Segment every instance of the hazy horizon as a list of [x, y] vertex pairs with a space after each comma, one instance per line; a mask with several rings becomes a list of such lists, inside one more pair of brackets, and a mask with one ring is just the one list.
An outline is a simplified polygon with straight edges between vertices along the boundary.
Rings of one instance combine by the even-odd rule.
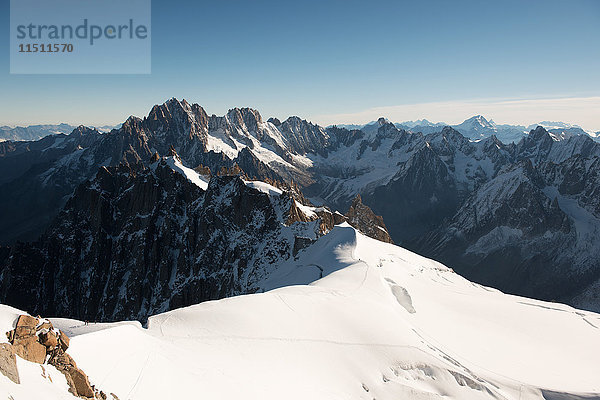
[[[434, 0], [419, 2], [376, 1], [372, 2], [307, 1], [300, 4], [265, 0], [254, 2], [214, 2], [209, 4], [187, 1], [174, 4], [155, 1], [152, 7], [152, 74], [146, 75], [9, 75], [8, 41], [0, 41], [0, 86], [5, 94], [0, 100], [1, 124], [16, 125], [62, 122], [91, 125], [118, 124], [130, 115], [145, 116], [152, 106], [174, 96], [200, 104], [210, 113], [221, 115], [234, 106], [248, 106], [259, 110], [264, 117], [297, 115], [320, 124], [340, 123], [363, 123], [383, 115], [395, 121], [421, 119], [457, 123], [478, 113], [499, 123], [530, 124], [542, 120], [560, 120], [594, 131], [600, 130], [600, 78], [600, 50], [597, 45], [600, 29], [600, 2], [591, 0], [558, 1], [546, 0], [487, 2], [468, 0], [453, 2]], [[0, 21], [10, 26], [8, 2], [4, 2]]]
[[[285, 116], [265, 114], [262, 110], [250, 105], [241, 105], [228, 108], [220, 112], [214, 112], [205, 108], [202, 103], [185, 98], [189, 103], [196, 103], [203, 107], [209, 115], [225, 115], [228, 110], [237, 107], [247, 107], [257, 109], [264, 120], [273, 117], [283, 120], [291, 116], [298, 116], [309, 121], [322, 126], [339, 125], [364, 125], [383, 117], [395, 123], [400, 123], [425, 119], [432, 123], [444, 123], [450, 125], [457, 125], [474, 116], [481, 115], [488, 121], [492, 120], [498, 125], [519, 125], [527, 127], [544, 121], [561, 122], [580, 127], [589, 132], [600, 132], [600, 121], [596, 122], [594, 117], [592, 123], [586, 123], [586, 118], [577, 118], [588, 113], [595, 117], [592, 111], [600, 109], [600, 97], [590, 97], [588, 98], [577, 98], [518, 100], [448, 102], [413, 104], [407, 104], [396, 106], [377, 107], [353, 113], [307, 117], [293, 113]], [[74, 126], [81, 125], [99, 127], [120, 125], [130, 116], [144, 118], [150, 111], [153, 105], [144, 112], [137, 114], [128, 114], [118, 121], [107, 121], [93, 122], [64, 120], [11, 123], [0, 121], [0, 126], [19, 127], [25, 127], [35, 125], [58, 125], [63, 123]], [[521, 116], [521, 118], [506, 118], [510, 112]], [[545, 112], [546, 108], [555, 112]], [[166, 100], [157, 104], [163, 104]], [[516, 108], [520, 109], [515, 113]]]

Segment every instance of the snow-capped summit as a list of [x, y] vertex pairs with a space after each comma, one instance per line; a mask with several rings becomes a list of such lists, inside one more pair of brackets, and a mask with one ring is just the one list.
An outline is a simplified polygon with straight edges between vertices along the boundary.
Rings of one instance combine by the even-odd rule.
[[[476, 115], [468, 119], [457, 125], [452, 125], [452, 127], [466, 137], [473, 141], [484, 139], [494, 135], [504, 143], [518, 142], [526, 133], [525, 128], [520, 126], [506, 125], [498, 125], [492, 120], [487, 120], [483, 115]], [[426, 120], [423, 120], [414, 122], [410, 121], [396, 125], [400, 128], [406, 129], [415, 132], [419, 132], [425, 134], [430, 134], [439, 132], [449, 124], [439, 123], [432, 123]]]
[[380, 117], [375, 121], [370, 122], [360, 128], [365, 134], [370, 135], [376, 134], [379, 128], [388, 124], [391, 124], [390, 120], [384, 117]]
[[593, 133], [583, 130], [580, 126], [567, 123], [563, 122], [551, 121], [543, 121], [536, 124], [531, 125], [526, 129], [532, 130], [539, 126], [543, 127], [547, 130], [554, 140], [559, 141], [563, 140], [568, 139], [575, 136], [589, 136], [593, 138], [595, 137]]
[[0, 140], [21, 141], [29, 141], [38, 140], [49, 135], [68, 134], [76, 127], [63, 123], [56, 125], [33, 125], [25, 127], [17, 126], [18, 127], [4, 126], [0, 126]]
[[495, 124], [487, 120], [481, 115], [477, 115], [463, 122], [467, 125], [469, 123], [473, 125], [477, 124], [482, 127], [485, 128], [494, 128]]
[[492, 120], [488, 120], [480, 114], [465, 120], [462, 124], [452, 126], [464, 135], [472, 140], [480, 140], [494, 135], [501, 141], [504, 143], [515, 143], [525, 136], [526, 132], [525, 128], [521, 126], [509, 125], [501, 125], [497, 124]]
[[475, 140], [490, 136], [497, 133], [497, 128], [496, 130], [495, 124], [492, 124], [488, 121], [481, 115], [477, 115], [466, 120], [462, 123], [453, 127], [460, 132], [465, 136]]
[[378, 118], [377, 122], [379, 126], [381, 126], [387, 123], [391, 123], [390, 122], [387, 118], [383, 117], [379, 117], [381, 118]]
[[423, 119], [412, 121], [406, 121], [399, 123], [395, 124], [400, 128], [406, 129], [410, 129], [418, 127], [428, 127], [445, 126], [448, 124], [441, 122], [434, 123], [424, 118]]
[[575, 127], [579, 127], [579, 126], [559, 121], [542, 121], [535, 124], [531, 124], [533, 125], [528, 126], [528, 129], [535, 129], [536, 126], [541, 126], [548, 130], [551, 129], [567, 129]]

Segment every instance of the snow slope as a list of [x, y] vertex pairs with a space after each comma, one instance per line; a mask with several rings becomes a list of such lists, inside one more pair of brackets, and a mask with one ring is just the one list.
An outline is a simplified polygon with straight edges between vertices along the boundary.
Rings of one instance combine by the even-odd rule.
[[170, 156], [165, 159], [167, 164], [174, 170], [181, 174], [185, 177], [191, 182], [203, 190], [207, 190], [208, 184], [209, 179], [201, 175], [191, 168], [185, 167], [179, 158], [174, 156]]
[[[571, 399], [600, 397], [600, 315], [576, 310], [568, 306], [512, 296], [469, 282], [442, 265], [396, 246], [369, 239], [343, 223], [282, 267], [281, 273], [270, 282], [273, 287], [289, 282], [307, 283], [322, 275], [326, 277], [308, 285], [289, 286], [263, 293], [208, 302], [150, 317], [147, 330], [135, 323], [93, 324], [86, 326], [75, 320], [53, 319], [53, 324], [72, 335], [69, 352], [96, 385], [106, 392], [114, 392], [121, 399], [209, 398], [214, 399], [491, 399], [560, 399], [560, 393], [580, 393]], [[0, 398], [11, 394], [15, 400], [21, 399], [15, 385], [6, 379], [0, 379]], [[1, 308], [0, 315], [1, 328], [8, 331], [13, 309]], [[48, 391], [45, 399], [61, 398]]]

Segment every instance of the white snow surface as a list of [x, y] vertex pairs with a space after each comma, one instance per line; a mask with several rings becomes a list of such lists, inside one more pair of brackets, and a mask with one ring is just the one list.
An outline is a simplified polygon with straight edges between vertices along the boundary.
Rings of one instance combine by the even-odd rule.
[[[600, 315], [577, 310], [568, 306], [512, 296], [467, 281], [445, 266], [398, 247], [365, 237], [346, 224], [341, 224], [285, 265], [273, 286], [292, 281], [303, 283], [262, 293], [203, 303], [150, 317], [147, 329], [136, 323], [92, 324], [85, 326], [80, 320], [52, 319], [54, 325], [71, 335], [71, 346], [68, 351], [97, 387], [122, 399], [206, 398], [211, 399], [492, 399], [544, 399], [542, 389], [565, 393], [600, 393]], [[0, 375], [0, 398], [28, 399], [17, 385]], [[1, 307], [0, 321], [4, 330], [12, 329], [15, 309]], [[44, 399], [62, 399], [56, 390], [44, 390]]]
[[282, 194], [283, 193], [281, 189], [277, 188], [274, 186], [264, 182], [260, 181], [244, 181], [245, 184], [249, 187], [253, 188], [270, 196], [278, 196]]
[[173, 156], [165, 157], [165, 161], [167, 165], [177, 172], [181, 174], [185, 177], [191, 182], [203, 190], [207, 190], [208, 186], [209, 179], [201, 175], [194, 170], [190, 168], [184, 166], [179, 158]]
[[68, 392], [69, 386], [63, 374], [54, 367], [46, 364], [42, 365], [24, 360], [17, 356], [17, 368], [19, 372], [20, 384], [16, 384], [0, 373], [0, 395], [2, 399], [17, 400], [23, 399], [25, 400], [42, 398], [47, 399], [73, 400], [77, 398]]

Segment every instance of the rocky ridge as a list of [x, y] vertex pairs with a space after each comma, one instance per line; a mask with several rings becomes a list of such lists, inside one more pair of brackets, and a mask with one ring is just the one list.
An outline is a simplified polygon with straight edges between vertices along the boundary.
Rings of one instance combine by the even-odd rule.
[[[70, 342], [69, 337], [63, 332], [54, 328], [52, 322], [46, 319], [21, 314], [15, 322], [15, 329], [5, 333], [10, 343], [4, 343], [0, 345], [0, 372], [19, 385], [20, 380], [15, 357], [17, 356], [27, 361], [41, 365], [44, 372], [44, 365], [52, 366], [63, 374], [69, 387], [69, 392], [80, 398], [105, 400], [109, 397], [102, 391], [91, 385], [87, 376], [77, 365], [71, 356], [66, 352]], [[112, 393], [110, 399], [117, 399]]]

